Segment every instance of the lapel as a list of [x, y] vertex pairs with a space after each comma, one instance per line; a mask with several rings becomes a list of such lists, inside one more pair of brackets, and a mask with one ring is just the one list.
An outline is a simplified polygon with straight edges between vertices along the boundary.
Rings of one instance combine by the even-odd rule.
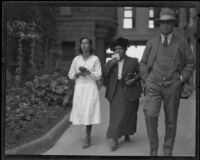
[[180, 39], [179, 41], [175, 34], [173, 34], [173, 36], [170, 43], [171, 43], [171, 44], [173, 48], [173, 60], [175, 61], [176, 56], [178, 52], [178, 49], [180, 45]]
[[[173, 49], [173, 60], [175, 61], [176, 56], [178, 49], [180, 45], [180, 39], [179, 41], [177, 37], [174, 33], [173, 36], [171, 40], [170, 45], [172, 45]], [[161, 37], [159, 36], [154, 40], [156, 41], [152, 44], [155, 44], [155, 47], [152, 48], [152, 60], [150, 64], [150, 66], [152, 66], [155, 60], [157, 52], [159, 45], [161, 42]]]
[[118, 76], [118, 62], [117, 65], [115, 65], [113, 69], [115, 70], [113, 70], [116, 80]]
[[156, 46], [152, 48], [152, 55], [153, 59], [152, 57], [152, 63], [150, 64], [153, 64], [156, 56], [159, 45], [161, 42], [161, 38], [159, 35], [155, 40], [154, 44], [156, 44], [152, 46]]

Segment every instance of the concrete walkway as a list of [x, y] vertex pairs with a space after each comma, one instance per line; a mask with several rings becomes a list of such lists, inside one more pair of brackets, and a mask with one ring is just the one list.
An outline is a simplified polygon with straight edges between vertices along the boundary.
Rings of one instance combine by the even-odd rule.
[[[100, 92], [102, 108], [102, 124], [93, 126], [92, 135], [92, 146], [86, 149], [82, 149], [82, 144], [85, 134], [85, 127], [81, 125], [77, 126], [71, 125], [64, 133], [54, 146], [49, 150], [42, 154], [45, 155], [84, 155], [107, 156], [149, 156], [149, 147], [146, 130], [143, 111], [143, 105], [144, 97], [142, 97], [140, 101], [140, 105], [138, 113], [138, 122], [137, 131], [135, 135], [131, 137], [131, 142], [127, 143], [123, 142], [123, 138], [120, 139], [119, 148], [115, 152], [111, 152], [109, 147], [111, 140], [106, 139], [106, 134], [108, 126], [109, 118], [109, 103], [104, 97], [105, 92], [105, 88], [101, 88]], [[174, 156], [195, 156], [195, 126], [196, 104], [196, 98], [194, 93], [189, 99], [185, 100], [181, 100], [181, 103], [179, 111], [178, 124], [176, 140], [174, 148]], [[160, 142], [159, 155], [162, 156], [162, 147], [164, 136], [164, 117], [163, 110], [161, 110], [159, 121], [159, 136]]]

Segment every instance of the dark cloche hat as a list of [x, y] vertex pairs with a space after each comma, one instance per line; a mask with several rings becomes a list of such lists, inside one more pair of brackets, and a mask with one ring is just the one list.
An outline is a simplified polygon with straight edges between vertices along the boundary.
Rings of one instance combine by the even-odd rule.
[[175, 11], [173, 9], [167, 8], [162, 8], [160, 14], [160, 18], [155, 20], [158, 22], [162, 22], [165, 21], [176, 22], [177, 20], [175, 16]]
[[120, 37], [118, 38], [117, 38], [114, 40], [113, 41], [110, 46], [111, 51], [114, 51], [115, 50], [115, 46], [121, 46], [126, 49], [128, 49], [126, 48], [130, 46], [129, 41], [130, 40]]

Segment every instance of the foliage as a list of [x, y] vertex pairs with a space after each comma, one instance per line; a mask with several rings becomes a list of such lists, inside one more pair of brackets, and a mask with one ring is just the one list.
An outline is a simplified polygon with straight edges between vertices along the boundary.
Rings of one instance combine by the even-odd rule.
[[55, 73], [51, 75], [47, 74], [40, 76], [35, 76], [34, 80], [26, 82], [25, 85], [29, 92], [33, 93], [28, 95], [31, 103], [33, 104], [36, 103], [40, 103], [40, 100], [48, 104], [46, 105], [62, 105], [60, 106], [66, 105], [66, 102], [70, 99], [68, 98], [72, 95], [73, 89], [73, 82], [68, 80], [67, 78], [63, 76], [56, 72]]
[[7, 67], [11, 74], [15, 76], [15, 78], [19, 83], [23, 83], [23, 81], [27, 80], [27, 76], [31, 76], [30, 70], [32, 69], [34, 64], [30, 63], [32, 59], [31, 58], [33, 57], [31, 57], [34, 53], [35, 43], [36, 39], [39, 39], [39, 37], [36, 24], [34, 22], [32, 23], [27, 23], [24, 21], [7, 21], [7, 56], [8, 62]]
[[63, 108], [67, 107], [67, 104], [72, 96], [73, 92], [73, 86], [74, 86], [73, 82], [67, 79], [66, 76], [60, 73], [56, 72], [52, 74], [47, 74], [40, 76], [35, 76], [33, 80], [25, 82], [24, 86], [17, 88], [12, 87], [11, 85], [7, 86], [6, 95], [6, 113], [5, 118], [6, 130], [9, 130], [15, 134], [17, 139], [18, 133], [24, 130], [33, 123], [37, 123], [40, 124], [40, 122], [47, 113], [48, 115], [48, 110], [54, 109]]
[[[49, 5], [45, 6], [41, 6], [37, 4], [21, 3], [19, 4], [14, 2], [12, 3], [8, 3], [4, 4], [3, 16], [5, 20], [4, 27], [5, 33], [6, 33], [4, 37], [6, 49], [6, 58], [7, 62], [6, 64], [6, 68], [13, 77], [11, 78], [16, 78], [17, 82], [20, 84], [25, 81], [29, 80], [33, 77], [35, 73], [46, 67], [47, 68], [51, 67], [46, 64], [46, 56], [49, 56], [51, 47], [54, 42], [55, 34], [55, 15], [56, 17], [55, 10], [55, 6]], [[49, 61], [48, 64], [52, 64]]]

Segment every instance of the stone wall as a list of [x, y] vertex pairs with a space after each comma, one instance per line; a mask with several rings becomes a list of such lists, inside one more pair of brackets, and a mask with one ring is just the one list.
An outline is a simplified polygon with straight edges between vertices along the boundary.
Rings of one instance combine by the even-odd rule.
[[80, 22], [76, 21], [74, 22], [58, 22], [57, 25], [57, 35], [56, 37], [57, 41], [74, 41], [76, 42], [75, 51], [76, 51], [75, 53], [76, 55], [79, 47], [79, 42], [80, 38], [86, 36], [92, 38], [94, 41], [95, 31], [95, 23], [93, 22]]
[[[56, 38], [57, 40], [57, 44], [61, 43], [63, 41], [75, 41], [74, 56], [78, 55], [78, 50], [80, 46], [80, 42], [79, 41], [81, 37], [88, 37], [92, 39], [93, 41], [94, 48], [96, 49], [96, 55], [100, 57], [101, 61], [104, 61], [104, 56], [106, 49], [106, 47], [115, 34], [115, 33], [117, 26], [117, 8], [113, 7], [70, 7], [70, 10], [69, 15], [65, 16], [57, 16], [57, 34]], [[70, 62], [61, 62], [59, 63], [70, 64]], [[64, 65], [63, 67], [65, 68], [68, 66]]]

